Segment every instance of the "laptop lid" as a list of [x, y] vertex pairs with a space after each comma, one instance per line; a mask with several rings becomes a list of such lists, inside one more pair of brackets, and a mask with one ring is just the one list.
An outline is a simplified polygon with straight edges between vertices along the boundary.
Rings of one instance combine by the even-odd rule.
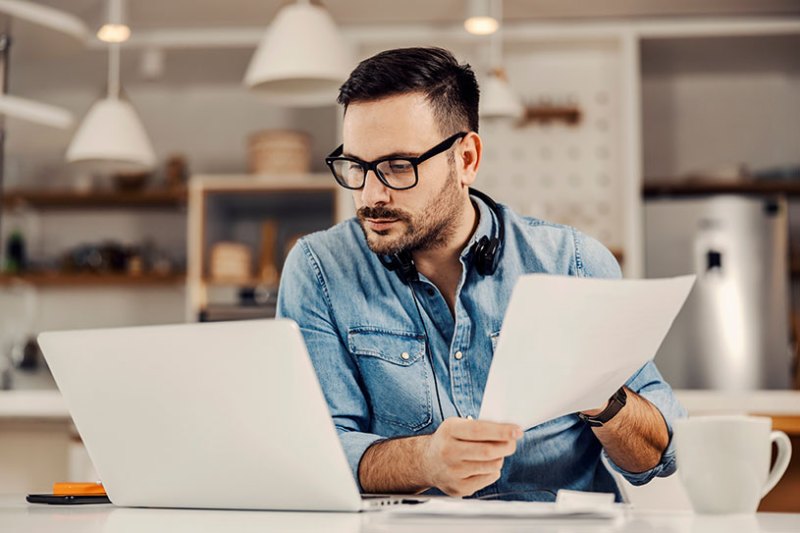
[[296, 510], [360, 510], [361, 500], [300, 332], [292, 320], [257, 320], [247, 321], [50, 332], [41, 333], [37, 339], [95, 467], [113, 503], [124, 506]]

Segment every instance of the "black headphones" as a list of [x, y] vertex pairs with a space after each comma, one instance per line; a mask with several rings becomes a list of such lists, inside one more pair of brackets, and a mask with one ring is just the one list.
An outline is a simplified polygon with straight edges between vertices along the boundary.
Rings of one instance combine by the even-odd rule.
[[[469, 188], [469, 194], [483, 200], [495, 214], [497, 219], [497, 231], [496, 236], [490, 237], [484, 235], [471, 246], [472, 262], [478, 273], [484, 276], [490, 276], [494, 274], [498, 265], [500, 248], [504, 240], [504, 225], [501, 212], [495, 201], [489, 196], [473, 188]], [[400, 280], [405, 284], [419, 280], [418, 273], [410, 252], [403, 251], [393, 255], [378, 255], [379, 261], [390, 271], [396, 272]]]

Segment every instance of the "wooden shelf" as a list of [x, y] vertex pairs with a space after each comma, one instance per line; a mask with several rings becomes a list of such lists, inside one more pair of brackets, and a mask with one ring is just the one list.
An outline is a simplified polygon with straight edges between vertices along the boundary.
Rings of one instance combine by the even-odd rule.
[[199, 310], [197, 318], [200, 322], [209, 322], [235, 320], [245, 320], [269, 318], [274, 318], [276, 313], [276, 309], [275, 305], [256, 306], [228, 305], [215, 304]]
[[39, 286], [80, 287], [103, 286], [143, 286], [180, 284], [185, 282], [186, 277], [184, 273], [165, 275], [150, 274], [142, 275], [134, 275], [107, 273], [74, 273], [52, 272], [41, 272], [18, 275], [0, 274], [0, 286], [6, 286], [17, 283], [24, 283]]
[[795, 180], [773, 180], [728, 182], [707, 180], [701, 178], [685, 180], [665, 179], [646, 181], [643, 186], [643, 197], [648, 198], [655, 198], [669, 196], [702, 196], [720, 194], [771, 195], [800, 196], [800, 176]]
[[245, 287], [277, 287], [277, 283], [271, 283], [259, 278], [252, 277], [248, 278], [219, 278], [203, 277], [202, 283], [209, 286], [222, 286]]
[[185, 205], [187, 201], [187, 194], [185, 189], [172, 190], [168, 189], [145, 190], [133, 192], [110, 191], [82, 193], [72, 191], [44, 190], [12, 190], [5, 192], [2, 198], [4, 206], [9, 207], [21, 204], [37, 208], [65, 209], [106, 208], [177, 208]]

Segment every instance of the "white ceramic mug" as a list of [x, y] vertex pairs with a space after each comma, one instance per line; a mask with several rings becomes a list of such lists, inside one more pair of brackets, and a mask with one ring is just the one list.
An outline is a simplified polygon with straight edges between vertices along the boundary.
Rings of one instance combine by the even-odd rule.
[[[721, 415], [717, 416], [701, 416], [677, 420], [674, 424], [674, 434], [677, 456], [678, 472], [695, 511], [699, 513], [723, 514], [730, 513], [754, 513], [760, 501], [777, 483], [787, 469], [791, 456], [791, 442], [785, 433], [772, 430], [771, 418], [739, 415]], [[770, 471], [771, 448], [773, 441], [777, 446], [777, 460]]]

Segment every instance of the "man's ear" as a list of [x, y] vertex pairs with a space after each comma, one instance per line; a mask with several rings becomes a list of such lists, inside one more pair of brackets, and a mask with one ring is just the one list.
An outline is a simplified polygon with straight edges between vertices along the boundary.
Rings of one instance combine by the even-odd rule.
[[457, 150], [457, 164], [462, 185], [469, 186], [475, 181], [482, 157], [482, 141], [479, 135], [475, 132], [471, 132], [461, 140], [459, 150]]

